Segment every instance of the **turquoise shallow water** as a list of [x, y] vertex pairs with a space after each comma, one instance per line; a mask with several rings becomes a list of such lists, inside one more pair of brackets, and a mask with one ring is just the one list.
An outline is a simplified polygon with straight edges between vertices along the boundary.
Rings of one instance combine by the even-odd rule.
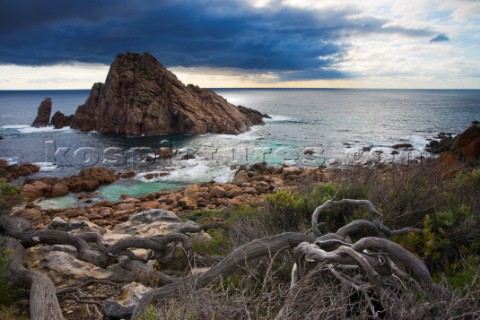
[[[13, 162], [28, 162], [39, 163], [43, 169], [37, 176], [64, 176], [78, 173], [84, 167], [94, 165], [112, 166], [119, 170], [138, 172], [137, 177], [128, 183], [118, 183], [103, 189], [104, 197], [112, 199], [123, 193], [134, 195], [175, 187], [187, 183], [213, 180], [226, 181], [233, 175], [230, 165], [247, 164], [263, 161], [276, 165], [281, 164], [309, 166], [330, 165], [341, 162], [358, 161], [365, 162], [372, 158], [382, 161], [401, 161], [421, 154], [428, 139], [441, 132], [458, 133], [466, 129], [472, 120], [480, 120], [480, 90], [374, 90], [334, 89], [217, 89], [218, 93], [235, 105], [244, 105], [271, 115], [264, 126], [253, 127], [251, 131], [240, 135], [223, 135], [126, 137], [105, 136], [94, 133], [82, 133], [67, 128], [60, 130], [49, 128], [36, 129], [29, 127], [35, 116], [39, 103], [46, 97], [52, 97], [53, 111], [60, 110], [66, 114], [74, 113], [77, 106], [86, 100], [89, 91], [28, 91], [0, 92], [0, 136], [5, 137], [0, 142], [0, 157]], [[149, 153], [161, 146], [170, 146], [184, 153], [195, 153], [196, 159], [186, 161], [179, 158], [148, 164], [140, 162], [141, 154]], [[397, 143], [411, 143], [415, 149], [393, 157], [391, 146]], [[170, 172], [167, 176], [146, 180], [143, 175], [148, 172]], [[305, 149], [309, 149], [313, 154], [304, 154]]]
[[79, 206], [88, 206], [95, 202], [106, 200], [113, 202], [117, 202], [121, 200], [121, 195], [127, 195], [135, 197], [153, 192], [176, 189], [185, 185], [185, 183], [179, 182], [166, 182], [162, 181], [152, 182], [143, 182], [135, 180], [121, 180], [115, 183], [101, 187], [95, 192], [99, 195], [90, 199], [91, 201], [87, 203], [79, 200], [75, 195], [70, 194], [66, 196], [48, 199], [39, 201], [37, 204], [44, 208], [61, 209]]
[[170, 190], [178, 188], [184, 185], [184, 184], [176, 182], [161, 182], [159, 181], [155, 182], [137, 183], [134, 181], [127, 183], [117, 183], [100, 188], [99, 191], [101, 198], [111, 201], [118, 201], [121, 194], [127, 194], [134, 197], [150, 193], [155, 192], [166, 190]]

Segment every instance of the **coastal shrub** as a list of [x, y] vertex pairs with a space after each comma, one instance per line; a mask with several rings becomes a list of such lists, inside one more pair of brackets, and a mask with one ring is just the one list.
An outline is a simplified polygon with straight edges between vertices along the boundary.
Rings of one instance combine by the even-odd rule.
[[8, 213], [11, 208], [20, 203], [22, 199], [19, 195], [19, 189], [13, 185], [7, 182], [7, 180], [1, 177], [0, 182], [0, 214]]
[[406, 168], [402, 170], [397, 170], [390, 176], [386, 180], [377, 182], [378, 188], [386, 191], [382, 192], [371, 193], [383, 197], [383, 201], [379, 201], [379, 205], [383, 213], [385, 214], [384, 219], [392, 228], [399, 228], [407, 226], [415, 226], [419, 227], [423, 218], [437, 206], [439, 199], [439, 185], [430, 181], [423, 168]]
[[449, 180], [444, 183], [438, 203], [435, 209], [431, 215], [431, 232], [435, 234], [438, 238], [442, 238], [443, 245], [438, 247], [438, 252], [442, 254], [444, 260], [447, 259], [458, 258], [461, 252], [460, 248], [469, 248], [472, 252], [477, 252], [480, 247], [480, 198], [479, 194], [480, 188], [480, 168], [463, 171], [456, 174]]
[[[394, 240], [427, 262], [429, 268], [434, 274], [434, 281], [451, 289], [451, 296], [433, 294], [423, 299], [420, 294], [412, 299], [401, 295], [379, 298], [390, 319], [414, 318], [418, 315], [422, 318], [462, 317], [473, 318], [480, 316], [480, 274], [478, 270], [480, 241], [478, 186], [480, 182], [480, 170], [463, 171], [440, 182], [429, 174], [430, 168], [411, 167], [387, 168], [376, 171], [362, 168], [350, 175], [346, 174], [335, 182], [317, 184], [309, 190], [305, 189], [300, 192], [282, 191], [267, 195], [263, 206], [255, 207], [242, 206], [208, 214], [221, 216], [234, 230], [229, 234], [233, 248], [255, 239], [287, 231], [309, 232], [311, 215], [316, 207], [331, 199], [369, 199], [383, 215], [382, 220], [389, 227], [415, 226], [422, 229], [422, 233], [409, 233]], [[256, 259], [219, 283], [196, 290], [185, 290], [179, 297], [167, 299], [156, 306], [155, 317], [163, 319], [275, 319], [281, 309], [287, 305], [285, 318], [345, 318], [352, 306], [345, 298], [345, 287], [339, 279], [328, 275], [327, 269], [314, 272], [315, 278], [297, 284], [294, 291], [289, 290], [290, 273], [294, 260], [289, 250], [276, 256]], [[325, 212], [321, 219], [323, 231], [333, 231], [356, 218], [368, 218], [367, 208], [351, 206], [337, 206]], [[209, 244], [194, 243], [194, 247], [204, 254], [225, 253], [224, 230], [211, 230], [213, 241]], [[355, 315], [356, 318], [368, 318], [372, 315]], [[191, 216], [198, 221], [206, 221], [199, 217]]]
[[211, 229], [206, 232], [210, 238], [209, 240], [206, 240], [202, 237], [195, 235], [192, 238], [192, 249], [194, 252], [204, 256], [217, 255], [222, 255], [228, 253], [232, 248], [231, 241], [227, 231], [223, 229], [217, 228], [219, 229]]
[[408, 250], [414, 253], [427, 263], [432, 270], [434, 266], [438, 265], [442, 256], [442, 251], [450, 245], [450, 240], [439, 233], [431, 216], [428, 213], [423, 220], [423, 224], [422, 233], [418, 233], [410, 232], [403, 236], [394, 238], [394, 240]]
[[480, 187], [480, 168], [476, 168], [472, 170], [465, 170], [458, 173], [450, 180], [446, 184], [445, 192], [443, 194], [446, 207], [454, 210], [463, 207], [469, 207], [469, 211], [474, 212], [480, 212], [480, 199], [479, 195]]
[[[0, 314], [0, 318], [7, 320], [14, 319], [28, 319], [15, 305], [16, 301], [22, 296], [22, 290], [11, 285], [8, 280], [7, 271], [8, 264], [12, 256], [11, 250], [3, 247], [3, 239], [0, 235]], [[5, 179], [0, 179], [0, 215], [5, 214], [9, 214], [12, 207], [20, 203], [22, 199], [20, 198], [18, 188], [13, 185], [8, 183]]]
[[12, 256], [12, 252], [8, 249], [3, 247], [3, 241], [4, 241], [2, 237], [0, 237], [0, 292], [3, 294], [0, 294], [0, 306], [8, 307], [15, 303], [21, 295], [21, 290], [17, 288], [11, 286], [8, 280], [8, 274], [7, 270], [8, 264]]
[[13, 305], [9, 306], [0, 305], [0, 319], [3, 320], [28, 320], [29, 318], [27, 315], [23, 314], [22, 310], [21, 310], [16, 306]]
[[[329, 182], [327, 183], [319, 183], [315, 185], [311, 191], [303, 195], [304, 211], [305, 219], [310, 223], [311, 216], [315, 209], [328, 200], [353, 199], [368, 199], [368, 190], [363, 186], [348, 183], [342, 184]], [[327, 210], [326, 210], [324, 215], [320, 218], [321, 222], [320, 228], [325, 232], [334, 232], [341, 227], [355, 218], [362, 218], [365, 212], [362, 208], [347, 206], [336, 206]]]
[[140, 318], [139, 316], [139, 320], [155, 320], [160, 319], [159, 314], [156, 308], [152, 305], [153, 306], [149, 306], [147, 310], [145, 312]]
[[[381, 166], [373, 168], [360, 166], [351, 167], [347, 170], [336, 172], [336, 183], [340, 184], [343, 189], [351, 190], [349, 197], [370, 200], [383, 215], [382, 219], [384, 223], [390, 227], [395, 229], [409, 226], [415, 226], [420, 227], [424, 216], [437, 206], [440, 197], [439, 193], [441, 186], [434, 178], [430, 172], [432, 168], [425, 166], [397, 166]], [[340, 199], [345, 197], [336, 196]]]
[[217, 210], [194, 210], [192, 211], [185, 211], [180, 214], [181, 219], [185, 222], [189, 220], [191, 220], [199, 224], [203, 224], [206, 223], [211, 222], [212, 218], [214, 218], [222, 216], [223, 214], [221, 211]]
[[298, 192], [288, 191], [279, 191], [275, 193], [266, 195], [264, 201], [265, 209], [270, 216], [272, 226], [280, 232], [293, 231], [299, 231], [301, 225], [305, 223], [304, 206], [304, 201]]
[[473, 293], [478, 302], [480, 299], [480, 270], [477, 268], [480, 264], [480, 256], [476, 255], [468, 255], [453, 263], [446, 265], [445, 269], [442, 274], [434, 274], [434, 280], [438, 281], [443, 276], [445, 280], [450, 286], [464, 294]]
[[[236, 209], [231, 212], [230, 224], [235, 220], [241, 220], [242, 222], [236, 224], [243, 229], [253, 229], [248, 226], [260, 226], [265, 230], [261, 231], [256, 228], [259, 232], [256, 237], [247, 237], [252, 240], [261, 236], [271, 235], [289, 231], [299, 232], [298, 231], [306, 232], [310, 227], [311, 216], [316, 207], [331, 199], [340, 199], [344, 198], [355, 199], [363, 199], [367, 198], [367, 189], [364, 187], [356, 187], [352, 184], [341, 185], [336, 183], [329, 182], [327, 183], [318, 183], [308, 192], [304, 191], [302, 194], [295, 191], [284, 190], [264, 196], [264, 208], [244, 208]], [[361, 218], [366, 217], [366, 209], [346, 206], [344, 207], [335, 207], [327, 211], [322, 218], [322, 227], [327, 232], [334, 231], [355, 218]]]
[[273, 235], [279, 233], [276, 227], [276, 222], [271, 221], [276, 217], [262, 207], [257, 207], [239, 206], [228, 210], [224, 214], [226, 223], [231, 226], [231, 240], [233, 246], [237, 247], [258, 238]]

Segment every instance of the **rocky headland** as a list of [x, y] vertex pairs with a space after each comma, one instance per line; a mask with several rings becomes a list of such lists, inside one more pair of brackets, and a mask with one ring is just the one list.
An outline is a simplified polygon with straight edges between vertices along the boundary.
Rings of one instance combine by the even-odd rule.
[[453, 137], [451, 134], [441, 133], [436, 137], [437, 139], [433, 140], [426, 146], [426, 150], [430, 152], [439, 154], [442, 153], [448, 153], [455, 156], [460, 159], [468, 161], [480, 159], [480, 129], [478, 121], [473, 121], [470, 126], [462, 133]]
[[97, 83], [93, 85], [90, 95], [84, 105], [79, 106], [71, 122], [71, 127], [81, 131], [95, 131], [105, 134], [136, 135], [151, 135], [181, 133], [190, 134], [217, 133], [237, 134], [247, 131], [251, 126], [263, 124], [262, 116], [260, 112], [245, 107], [239, 108], [229, 103], [223, 98], [209, 89], [203, 89], [193, 85], [185, 85], [150, 54], [125, 53], [127, 54], [118, 54], [110, 68], [105, 83]]
[[444, 177], [451, 176], [460, 170], [465, 164], [475, 166], [480, 163], [480, 127], [478, 121], [473, 121], [470, 126], [463, 132], [455, 136], [449, 134], [441, 133], [426, 146], [426, 150], [432, 153], [438, 154], [439, 164], [437, 170]]
[[127, 52], [129, 53], [117, 55], [109, 70], [105, 83], [95, 83], [85, 104], [79, 106], [74, 115], [66, 115], [57, 110], [51, 119], [52, 99], [48, 97], [41, 102], [32, 126], [37, 128], [51, 125], [58, 129], [68, 126], [84, 132], [95, 131], [103, 134], [136, 135], [152, 135], [180, 133], [185, 134], [196, 134], [213, 133], [236, 134], [248, 131], [251, 126], [264, 124], [263, 119], [270, 116], [243, 106], [235, 106], [230, 103], [210, 89], [203, 89], [193, 84], [185, 85], [172, 73], [168, 70], [154, 57], [147, 53], [140, 54]]

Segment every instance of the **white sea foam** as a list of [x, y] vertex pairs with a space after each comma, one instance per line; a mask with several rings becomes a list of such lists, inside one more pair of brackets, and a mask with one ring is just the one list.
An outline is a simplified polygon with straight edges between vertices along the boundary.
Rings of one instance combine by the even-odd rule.
[[249, 131], [237, 135], [229, 134], [220, 134], [216, 135], [216, 138], [225, 139], [236, 140], [247, 141], [256, 140], [260, 138], [261, 138], [257, 133], [261, 128], [261, 126], [252, 126]]
[[5, 125], [1, 127], [0, 128], [3, 130], [14, 130], [18, 133], [23, 134], [37, 133], [44, 132], [65, 132], [73, 130], [69, 127], [64, 127], [60, 129], [56, 129], [52, 126], [49, 126], [36, 128], [29, 125]]
[[296, 119], [295, 118], [283, 115], [278, 115], [272, 114], [274, 115], [270, 115], [269, 114], [270, 118], [264, 118], [264, 120], [266, 123], [279, 122], [292, 121], [296, 121]]
[[18, 129], [19, 132], [25, 134], [33, 133], [46, 132], [62, 132], [71, 131], [70, 127], [64, 127], [60, 129], [56, 129], [52, 126], [36, 128], [34, 127], [27, 126], [27, 127]]
[[1, 127], [0, 128], [3, 129], [20, 129], [28, 127], [30, 127], [30, 125], [5, 125]]
[[424, 137], [418, 136], [411, 136], [407, 137], [408, 144], [409, 143], [411, 143], [415, 150], [424, 150], [425, 146], [427, 145], [429, 141]]
[[17, 164], [19, 163], [18, 158], [14, 158], [9, 157], [5, 158], [2, 158], [7, 161], [8, 165], [12, 165]]
[[47, 172], [56, 170], [58, 167], [58, 165], [54, 163], [50, 162], [36, 162], [32, 164], [34, 164], [40, 167], [40, 171], [43, 172]]
[[[360, 143], [348, 145], [350, 146], [344, 150], [344, 158], [341, 160], [343, 164], [365, 164], [382, 162], [380, 163], [388, 163], [392, 162], [397, 163], [408, 163], [422, 156], [425, 156], [424, 148], [428, 141], [424, 137], [416, 136], [409, 136], [404, 138], [387, 142], [383, 141], [367, 141]], [[412, 148], [406, 149], [394, 149], [392, 146], [399, 143], [407, 143], [412, 145]]]
[[[211, 161], [197, 157], [196, 159], [183, 160], [179, 162], [174, 162], [173, 166], [169, 167], [162, 167], [152, 171], [139, 173], [135, 179], [144, 182], [176, 182], [187, 183], [204, 182], [214, 180], [218, 182], [228, 182], [233, 178], [234, 170], [230, 170], [229, 166], [220, 164], [215, 161]], [[151, 179], [146, 179], [145, 176], [150, 173], [159, 174], [158, 176]], [[170, 173], [167, 175], [160, 176], [160, 173], [164, 173], [166, 172]]]

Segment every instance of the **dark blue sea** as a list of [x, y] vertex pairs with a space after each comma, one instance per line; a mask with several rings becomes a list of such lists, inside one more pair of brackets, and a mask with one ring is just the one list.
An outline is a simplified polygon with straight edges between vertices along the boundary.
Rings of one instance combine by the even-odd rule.
[[[427, 142], [441, 132], [456, 134], [466, 129], [473, 120], [480, 120], [480, 90], [374, 90], [352, 89], [216, 89], [215, 91], [235, 105], [242, 105], [256, 109], [271, 116], [264, 126], [254, 126], [250, 132], [238, 135], [207, 134], [198, 136], [187, 136], [177, 135], [130, 137], [105, 136], [94, 132], [83, 133], [67, 128], [56, 130], [50, 127], [37, 129], [30, 127], [40, 103], [46, 96], [52, 98], [53, 104], [52, 114], [59, 109], [65, 114], [73, 114], [79, 104], [83, 104], [89, 94], [89, 90], [73, 91], [0, 91], [0, 134], [4, 139], [0, 141], [0, 157], [13, 163], [32, 162], [42, 166], [42, 171], [36, 175], [61, 176], [75, 174], [84, 167], [95, 165], [112, 166], [120, 170], [132, 170], [138, 173], [134, 181], [120, 183], [104, 191], [111, 199], [128, 190], [132, 194], [173, 187], [183, 183], [214, 180], [227, 181], [234, 175], [229, 166], [265, 161], [271, 164], [284, 164], [302, 166], [330, 166], [377, 162], [403, 162], [425, 154], [424, 148]], [[195, 159], [180, 160], [181, 156], [168, 160], [159, 160], [152, 164], [147, 164], [140, 159], [160, 146], [170, 146], [184, 154], [195, 154]], [[410, 143], [414, 150], [404, 150], [399, 154], [392, 154], [392, 146], [399, 143]], [[148, 181], [143, 177], [146, 172], [170, 172], [167, 176]]]

